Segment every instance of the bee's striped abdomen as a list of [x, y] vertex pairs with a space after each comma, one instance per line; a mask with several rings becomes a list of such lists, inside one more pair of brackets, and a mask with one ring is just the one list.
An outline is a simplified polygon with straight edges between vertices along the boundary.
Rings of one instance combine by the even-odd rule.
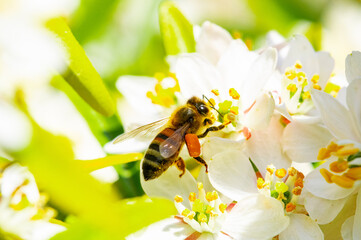
[[146, 180], [153, 179], [159, 176], [173, 163], [172, 159], [167, 159], [161, 156], [159, 148], [160, 148], [160, 144], [171, 136], [175, 131], [175, 129], [170, 128], [166, 128], [160, 132], [154, 139], [151, 143], [144, 157], [142, 168], [145, 181]]

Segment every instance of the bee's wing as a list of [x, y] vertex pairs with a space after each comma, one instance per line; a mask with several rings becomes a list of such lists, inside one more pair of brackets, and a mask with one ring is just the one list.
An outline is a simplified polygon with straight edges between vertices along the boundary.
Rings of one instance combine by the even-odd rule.
[[129, 132], [127, 132], [118, 136], [113, 142], [113, 144], [123, 141], [127, 139], [136, 137], [137, 136], [149, 136], [153, 134], [155, 134], [159, 132], [161, 128], [163, 128], [165, 125], [169, 120], [169, 118], [164, 118], [157, 121], [141, 126]]
[[168, 158], [174, 155], [179, 149], [184, 140], [183, 140], [185, 132], [187, 131], [190, 126], [190, 124], [188, 123], [179, 128], [168, 138], [160, 144], [159, 148], [161, 156], [165, 158]]

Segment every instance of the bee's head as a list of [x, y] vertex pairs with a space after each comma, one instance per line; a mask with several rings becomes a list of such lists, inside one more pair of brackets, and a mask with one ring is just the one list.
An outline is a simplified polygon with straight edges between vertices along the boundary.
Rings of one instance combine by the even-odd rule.
[[199, 98], [194, 96], [195, 97], [190, 98], [187, 102], [187, 104], [194, 106], [198, 113], [203, 116], [207, 116], [210, 112], [210, 108], [209, 107], [204, 101]]

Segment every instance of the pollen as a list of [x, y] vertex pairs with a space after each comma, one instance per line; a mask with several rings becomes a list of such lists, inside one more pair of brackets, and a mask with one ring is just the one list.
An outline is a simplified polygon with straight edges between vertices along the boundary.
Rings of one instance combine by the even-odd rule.
[[277, 182], [275, 185], [275, 190], [279, 193], [283, 193], [287, 192], [289, 188], [288, 187], [285, 183], [281, 182]]
[[303, 188], [303, 179], [301, 178], [297, 178], [297, 179], [294, 184], [295, 187], [298, 187]]
[[327, 148], [321, 148], [318, 153], [317, 160], [324, 160], [330, 157], [331, 156], [330, 153]]
[[194, 219], [195, 215], [195, 212], [191, 211], [187, 216], [187, 218], [191, 220]]
[[263, 178], [258, 178], [257, 181], [257, 187], [258, 189], [262, 189], [264, 185], [265, 182]]
[[215, 191], [213, 191], [212, 194], [212, 200], [217, 200], [218, 198], [219, 197], [217, 192]]
[[295, 176], [296, 175], [298, 171], [293, 167], [289, 167], [291, 168], [288, 168], [288, 172], [290, 176]]
[[238, 115], [239, 114], [239, 110], [238, 106], [233, 106], [230, 108], [230, 112], [234, 114], [234, 115]]
[[282, 178], [286, 176], [287, 172], [286, 170], [282, 168], [283, 169], [278, 169], [275, 171], [275, 175], [279, 178]]
[[291, 211], [295, 210], [296, 206], [294, 203], [288, 203], [286, 206], [286, 212], [293, 212]]
[[238, 100], [239, 100], [240, 96], [238, 92], [233, 88], [230, 88], [229, 90], [229, 94], [233, 99]]
[[212, 98], [210, 98], [209, 101], [212, 106], [215, 106], [216, 104], [215, 100]]
[[348, 144], [344, 145], [339, 149], [336, 152], [336, 156], [340, 157], [344, 157], [355, 154], [360, 151], [359, 150], [359, 149], [354, 147], [354, 145], [352, 144]]
[[317, 84], [315, 84], [314, 83], [313, 88], [317, 90], [322, 90], [321, 86]]
[[331, 178], [332, 182], [336, 184], [341, 187], [346, 188], [352, 188], [354, 184], [355, 180], [352, 179], [345, 176], [343, 176], [333, 175]]
[[306, 81], [306, 74], [303, 72], [298, 72], [297, 75], [297, 80], [300, 82], [304, 81], [305, 79]]
[[332, 172], [339, 173], [343, 172], [348, 169], [348, 162], [344, 160], [340, 160], [342, 161], [338, 161], [332, 162], [329, 167], [329, 168]]
[[212, 196], [212, 192], [207, 192], [206, 195], [206, 200], [209, 202], [213, 200]]
[[296, 76], [296, 72], [295, 70], [291, 68], [287, 68], [285, 72], [285, 76], [289, 79], [291, 80], [295, 78]]
[[293, 93], [297, 91], [297, 87], [296, 84], [292, 83], [287, 86], [287, 90], [288, 90]]
[[323, 168], [319, 170], [321, 171], [320, 172], [323, 177], [326, 181], [328, 183], [332, 183], [332, 181], [333, 183], [332, 178], [334, 175], [327, 170], [328, 169]]
[[223, 203], [222, 202], [219, 206], [219, 209], [223, 214], [227, 208], [227, 205]]
[[319, 78], [320, 78], [318, 74], [314, 74], [312, 78], [311, 77], [311, 81], [315, 84], [317, 84], [319, 80]]
[[194, 202], [196, 199], [196, 193], [192, 192], [189, 194], [189, 200], [190, 202]]
[[208, 219], [207, 220], [207, 216], [203, 213], [200, 213], [198, 216], [198, 220], [199, 222], [203, 222], [206, 223]]
[[219, 96], [219, 90], [218, 89], [214, 89], [210, 91], [216, 96]]
[[266, 169], [270, 174], [271, 175], [274, 173], [275, 169], [276, 168], [272, 165], [268, 165]]
[[301, 69], [303, 67], [301, 63], [298, 61], [296, 61], [295, 66], [296, 69]]
[[299, 196], [301, 194], [302, 190], [302, 188], [300, 187], [295, 187], [292, 191], [293, 194]]
[[206, 211], [204, 211], [208, 214], [210, 214], [214, 208], [208, 205], [207, 204]]
[[361, 167], [356, 167], [348, 169], [348, 171], [343, 175], [345, 176], [352, 179], [356, 180], [360, 180], [361, 178]]
[[182, 211], [181, 215], [185, 217], [187, 216], [192, 212], [188, 209], [186, 208]]
[[305, 99], [310, 99], [311, 97], [311, 95], [309, 91], [305, 91], [307, 92], [303, 92], [302, 98]]
[[177, 195], [174, 197], [175, 202], [179, 203], [182, 202], [183, 202], [183, 198], [181, 196]]

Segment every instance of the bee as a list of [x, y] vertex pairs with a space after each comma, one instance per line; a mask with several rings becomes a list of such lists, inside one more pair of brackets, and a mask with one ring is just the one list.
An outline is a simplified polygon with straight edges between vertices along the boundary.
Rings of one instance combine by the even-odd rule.
[[145, 181], [157, 178], [173, 164], [181, 171], [180, 178], [185, 174], [185, 161], [178, 155], [185, 142], [188, 149], [189, 155], [201, 164], [206, 167], [206, 172], [208, 172], [208, 166], [201, 156], [201, 147], [199, 142], [199, 138], [205, 138], [210, 131], [217, 131], [223, 129], [228, 123], [217, 126], [213, 126], [215, 117], [210, 108], [212, 108], [216, 110], [209, 100], [209, 105], [203, 100], [197, 97], [191, 97], [184, 106], [181, 106], [174, 111], [170, 117], [139, 127], [127, 133], [121, 135], [116, 138], [113, 143], [117, 143], [142, 134], [147, 134], [158, 130], [158, 133], [149, 145], [142, 162], [142, 168], [143, 176]]

